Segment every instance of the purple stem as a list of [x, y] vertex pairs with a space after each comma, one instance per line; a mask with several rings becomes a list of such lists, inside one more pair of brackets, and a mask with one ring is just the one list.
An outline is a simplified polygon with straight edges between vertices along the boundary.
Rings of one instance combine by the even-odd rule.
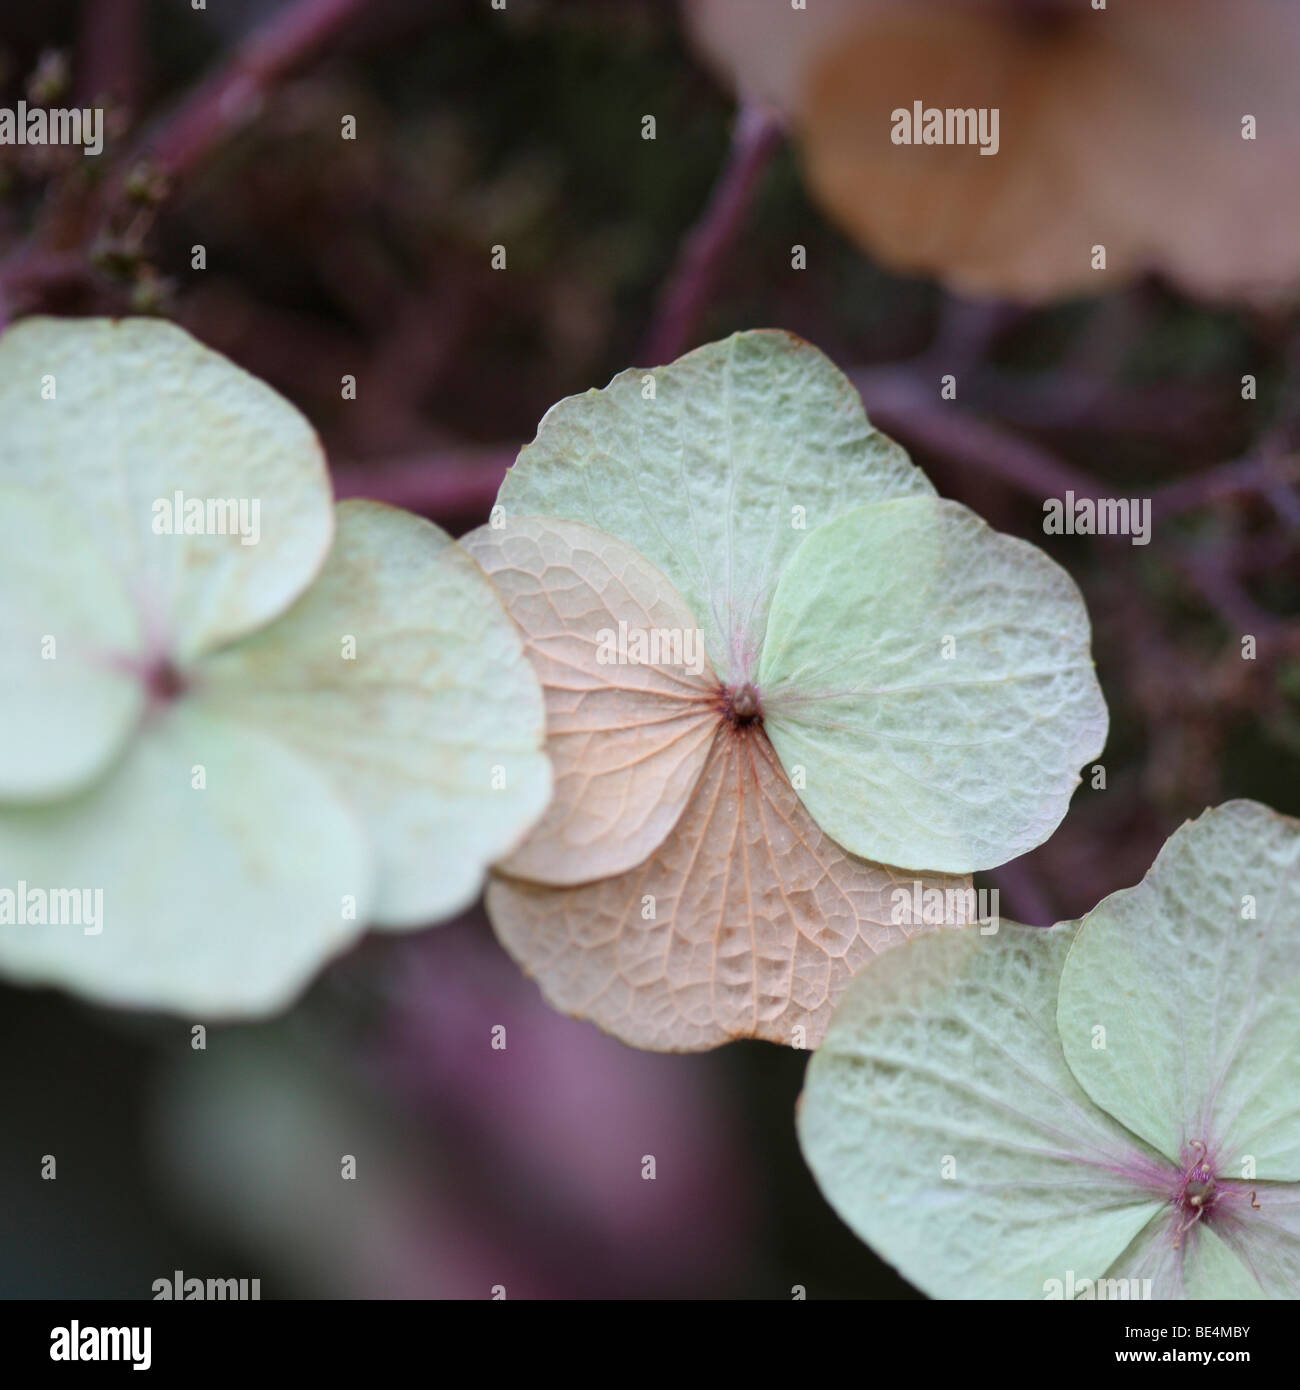
[[142, 75], [141, 33], [143, 20], [143, 0], [83, 0], [80, 13], [77, 51], [78, 87], [83, 104], [90, 105], [110, 96], [118, 108], [133, 116], [138, 106]]
[[1096, 481], [1068, 466], [1043, 448], [992, 423], [968, 415], [939, 399], [939, 374], [929, 384], [918, 379], [914, 371], [897, 368], [867, 368], [851, 374], [873, 423], [887, 432], [939, 455], [965, 462], [1039, 500], [1073, 491], [1077, 497], [1097, 498], [1102, 493]]
[[1156, 520], [1199, 508], [1244, 492], [1258, 491], [1274, 499], [1274, 504], [1285, 517], [1287, 503], [1296, 506], [1295, 494], [1286, 492], [1286, 485], [1300, 481], [1300, 459], [1252, 455], [1215, 466], [1189, 477], [1175, 481], [1155, 490], [1152, 495], [1152, 512]]
[[192, 168], [222, 139], [256, 115], [263, 97], [274, 84], [317, 55], [372, 0], [300, 0], [295, 4], [275, 14], [241, 43], [226, 63], [146, 135], [135, 152], [137, 156], [146, 154], [170, 177], [177, 177]]
[[[932, 385], [916, 377], [916, 369], [864, 368], [851, 375], [875, 424], [905, 441], [977, 468], [1038, 500], [1073, 492], [1077, 498], [1102, 496], [1103, 487], [1038, 445], [937, 400], [937, 377]], [[1184, 554], [1172, 551], [1173, 565], [1232, 632], [1251, 632], [1268, 644], [1294, 641], [1295, 627], [1258, 608], [1232, 572], [1232, 560], [1221, 564], [1205, 553]], [[1248, 459], [1225, 464], [1156, 491], [1152, 512], [1158, 520], [1244, 490], [1257, 490], [1267, 497], [1295, 474], [1295, 460]], [[1103, 543], [1118, 544], [1121, 538], [1101, 536]], [[1273, 504], [1284, 515], [1276, 496]]]
[[[96, 278], [86, 258], [86, 247], [120, 193], [123, 180], [139, 159], [147, 157], [173, 180], [187, 172], [230, 133], [255, 115], [264, 95], [277, 82], [314, 57], [373, 0], [302, 0], [277, 13], [245, 40], [211, 77], [150, 129], [119, 162], [91, 210], [84, 216], [76, 247], [66, 242], [53, 248], [58, 233], [47, 218], [24, 242], [0, 261], [0, 332], [24, 305], [16, 302], [22, 292], [41, 292], [64, 283], [90, 283]], [[136, 14], [128, 0], [103, 1], [104, 17], [92, 10], [83, 16], [83, 36], [93, 42], [115, 18], [126, 25]], [[100, 81], [96, 63], [87, 57], [89, 83]], [[129, 46], [133, 35], [115, 31], [114, 44]]]
[[648, 366], [660, 365], [676, 358], [688, 348], [743, 226], [762, 175], [784, 135], [780, 122], [771, 111], [747, 104], [738, 111], [728, 158], [719, 176], [703, 214], [687, 236], [660, 298], [652, 323], [639, 355], [641, 363]]

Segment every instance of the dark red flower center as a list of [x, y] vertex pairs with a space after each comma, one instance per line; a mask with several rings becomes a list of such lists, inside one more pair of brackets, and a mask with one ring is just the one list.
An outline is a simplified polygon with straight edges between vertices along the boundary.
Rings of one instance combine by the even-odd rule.
[[185, 677], [169, 660], [163, 659], [153, 665], [145, 672], [144, 678], [145, 688], [152, 703], [159, 704], [169, 703], [183, 695], [187, 687]]
[[762, 706], [759, 693], [753, 685], [747, 682], [734, 687], [723, 687], [721, 707], [723, 716], [737, 729], [744, 728], [762, 721]]
[[1204, 1164], [1199, 1164], [1192, 1169], [1185, 1179], [1180, 1195], [1180, 1202], [1184, 1210], [1189, 1214], [1199, 1212], [1204, 1215], [1211, 1209], [1217, 1198], [1217, 1186], [1215, 1177]]

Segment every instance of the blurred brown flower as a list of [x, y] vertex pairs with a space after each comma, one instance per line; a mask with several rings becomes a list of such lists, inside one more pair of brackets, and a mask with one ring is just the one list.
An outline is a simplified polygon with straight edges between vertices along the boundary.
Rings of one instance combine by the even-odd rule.
[[[1117, 279], [1154, 269], [1198, 296], [1267, 302], [1290, 294], [1300, 282], [1300, 133], [1293, 75], [1300, 58], [1300, 7], [1271, 0], [1149, 0], [1094, 9], [1092, 0], [821, 0], [801, 10], [779, 2], [757, 7], [740, 0], [689, 0], [688, 13], [699, 44], [734, 80], [743, 97], [776, 105], [792, 119], [810, 186], [834, 219], [883, 262], [899, 271], [937, 275], [964, 292], [1034, 300], [1112, 288]], [[968, 143], [894, 143], [895, 111], [913, 112], [914, 104], [938, 111], [998, 111], [998, 139], [986, 153]], [[1095, 266], [1095, 247], [1105, 247], [1105, 271]]]

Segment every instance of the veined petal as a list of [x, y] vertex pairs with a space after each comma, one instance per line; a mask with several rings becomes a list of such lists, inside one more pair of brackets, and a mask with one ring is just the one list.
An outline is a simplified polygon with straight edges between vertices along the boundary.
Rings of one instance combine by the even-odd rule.
[[812, 1059], [797, 1116], [802, 1150], [824, 1194], [850, 1227], [915, 1285], [936, 1298], [1069, 1298], [1071, 1286], [1103, 1275], [1164, 1207], [1178, 1173], [1095, 1105], [1069, 1071], [1054, 1024], [1057, 987], [1074, 924], [1044, 930], [1003, 923], [998, 934], [940, 932], [886, 953], [863, 970], [835, 1014], [825, 1045]]
[[692, 351], [668, 366], [621, 372], [606, 388], [567, 398], [552, 407], [503, 483], [499, 498], [507, 518], [541, 514], [585, 522], [626, 542], [667, 575], [702, 629], [713, 668], [729, 684], [752, 679], [766, 628], [768, 608], [781, 569], [809, 531], [859, 502], [933, 493], [933, 487], [900, 447], [869, 425], [856, 389], [820, 351], [789, 333], [765, 330], [742, 333]]
[[97, 777], [119, 751], [145, 705], [144, 685], [128, 663], [142, 654], [142, 638], [137, 615], [93, 535], [69, 519], [55, 501], [24, 488], [0, 487], [0, 801], [45, 800], [69, 794]]
[[947, 872], [966, 872], [1006, 862], [1045, 840], [1062, 820], [1084, 764], [1102, 751], [1109, 717], [1091, 661], [1089, 618], [1074, 580], [1044, 553], [1023, 540], [998, 534], [961, 504], [935, 498], [909, 498], [857, 507], [814, 531], [789, 561], [776, 590], [759, 674], [768, 731], [786, 769], [804, 768], [803, 800], [820, 826], [847, 849], [877, 861]]
[[1243, 799], [1210, 810], [1172, 834], [1140, 885], [1110, 895], [1087, 915], [1065, 965], [1060, 988], [1060, 1033], [1070, 1067], [1094, 1100], [1168, 1157], [1185, 1165], [1195, 1148], [1217, 1174], [1251, 1181], [1300, 1182], [1300, 822]]
[[[592, 1020], [630, 1044], [658, 1050], [699, 1050], [745, 1036], [817, 1047], [836, 1001], [852, 976], [870, 957], [927, 928], [927, 922], [899, 924], [897, 892], [912, 900], [912, 876], [854, 858], [829, 839], [808, 816], [761, 731], [719, 729], [690, 800], [667, 839], [643, 864], [621, 875], [578, 887], [556, 889], [498, 875], [489, 886], [487, 904], [497, 935], [557, 1008]], [[955, 890], [964, 910], [969, 880], [927, 877], [923, 887]]]
[[345, 502], [338, 507], [338, 537], [323, 571], [306, 595], [279, 621], [198, 665], [196, 699], [231, 719], [256, 726], [312, 759], [360, 816], [373, 846], [377, 874], [371, 916], [378, 925], [414, 927], [451, 915], [474, 899], [490, 862], [512, 849], [547, 805], [552, 781], [545, 751], [543, 698], [518, 634], [486, 576], [466, 552], [433, 524], [400, 510], [368, 502]]
[[[0, 809], [0, 972], [27, 984], [58, 984], [105, 1003], [164, 1009], [205, 1019], [270, 1013], [288, 1004], [325, 960], [349, 945], [365, 924], [373, 875], [364, 830], [326, 779], [310, 763], [259, 732], [220, 720], [182, 700], [156, 717], [107, 776], [76, 798], [48, 806]], [[60, 915], [78, 920], [34, 922], [33, 907], [44, 902], [43, 916]]]
[[0, 483], [37, 488], [55, 503], [66, 520], [69, 546], [89, 533], [135, 606], [149, 650], [181, 664], [259, 626], [286, 608], [314, 577], [330, 545], [333, 521], [330, 485], [320, 444], [307, 421], [277, 393], [174, 325], [156, 319], [74, 320], [31, 318], [0, 336]]
[[673, 829], [698, 779], [719, 723], [718, 686], [692, 614], [665, 576], [626, 543], [580, 523], [528, 517], [478, 529], [462, 541], [492, 578], [527, 643], [528, 654], [542, 682], [547, 706], [547, 750], [555, 767], [555, 794], [546, 814], [522, 845], [499, 866], [506, 874], [548, 884], [577, 883], [621, 873], [644, 860]]

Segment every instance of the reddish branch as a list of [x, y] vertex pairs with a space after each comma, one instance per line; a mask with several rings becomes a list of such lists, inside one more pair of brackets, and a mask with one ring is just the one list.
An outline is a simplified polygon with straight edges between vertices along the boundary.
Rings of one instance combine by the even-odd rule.
[[[1209, 468], [1197, 474], [1168, 484], [1154, 491], [1152, 498], [1153, 517], [1157, 520], [1212, 504], [1248, 492], [1259, 492], [1270, 498], [1276, 510], [1287, 520], [1288, 503], [1293, 507], [1297, 499], [1285, 489], [1300, 482], [1300, 458], [1290, 457], [1278, 458], [1266, 452], [1263, 456], [1256, 454]], [[1293, 512], [1290, 520], [1295, 524]]]
[[84, 105], [99, 104], [108, 99], [130, 118], [137, 110], [142, 74], [141, 30], [144, 17], [143, 0], [84, 0], [80, 11], [77, 67], [78, 87]]
[[869, 368], [852, 374], [872, 422], [886, 433], [897, 436], [905, 443], [971, 466], [1004, 481], [1021, 492], [1040, 500], [1073, 491], [1077, 497], [1097, 498], [1102, 492], [1095, 480], [1075, 470], [1041, 447], [999, 426], [977, 418], [938, 398], [939, 380], [936, 373], [932, 381], [920, 379], [914, 370], [901, 368]]
[[373, 0], [302, 0], [273, 16], [244, 41], [217, 71], [141, 139], [132, 156], [148, 155], [169, 178], [180, 177], [201, 161], [217, 144], [256, 116], [266, 95], [279, 82], [315, 57]]
[[[970, 465], [1039, 501], [1072, 491], [1077, 498], [1099, 498], [1107, 491], [1104, 484], [1064, 463], [1055, 454], [1028, 439], [938, 399], [938, 374], [931, 381], [912, 368], [885, 367], [864, 369], [852, 374], [873, 424], [908, 443], [954, 461]], [[1153, 520], [1157, 522], [1245, 494], [1263, 495], [1286, 520], [1298, 499], [1287, 489], [1300, 481], [1300, 457], [1277, 458], [1267, 451], [1227, 462], [1151, 490]]]
[[[873, 423], [909, 444], [995, 477], [1037, 502], [1073, 492], [1076, 498], [1098, 498], [1106, 492], [1103, 484], [1074, 469], [1040, 446], [937, 399], [937, 374], [932, 381], [917, 374], [930, 371], [925, 367], [863, 369], [853, 375]], [[1255, 493], [1269, 500], [1285, 524], [1294, 527], [1291, 511], [1298, 501], [1288, 486], [1300, 477], [1300, 459], [1280, 458], [1265, 444], [1260, 455], [1226, 463], [1153, 491], [1152, 520], [1158, 523], [1181, 513], [1209, 506], [1242, 493]], [[1176, 543], [1168, 552], [1173, 567], [1234, 634], [1253, 633], [1264, 646], [1294, 646], [1300, 636], [1300, 626], [1262, 610], [1235, 574], [1242, 547], [1234, 544], [1221, 554], [1202, 547], [1189, 552]], [[1120, 545], [1126, 538], [1099, 536], [1102, 541]]]
[[[146, 132], [117, 164], [99, 204], [55, 226], [48, 223], [0, 264], [0, 324], [6, 308], [98, 280], [86, 252], [129, 172], [144, 156], [172, 182], [191, 172], [224, 140], [253, 119], [274, 86], [323, 52], [374, 0], [297, 0], [258, 28], [190, 95]], [[931, 356], [902, 365], [860, 370], [854, 377], [874, 422], [906, 443], [993, 477], [1037, 501], [1071, 492], [1080, 498], [1101, 496], [1105, 485], [1075, 469], [1032, 440], [938, 397], [938, 373]], [[744, 105], [737, 114], [729, 154], [699, 220], [687, 235], [661, 295], [640, 359], [650, 366], [671, 360], [691, 345], [743, 233], [764, 173], [783, 136], [777, 117], [764, 109]], [[487, 514], [513, 449], [398, 459], [381, 465], [340, 467], [334, 475], [339, 496], [370, 495], [434, 516], [466, 520]], [[1300, 517], [1300, 460], [1265, 441], [1254, 454], [1152, 490], [1153, 518], [1160, 521], [1250, 492], [1270, 501], [1285, 530], [1293, 532]], [[1177, 548], [1172, 560], [1186, 581], [1233, 627], [1280, 637], [1290, 630], [1255, 605], [1237, 576], [1248, 550], [1244, 541], [1223, 551]], [[943, 356], [958, 355], [974, 372], [1004, 310], [963, 305], [945, 321]], [[82, 36], [93, 51], [110, 40], [124, 50], [121, 64], [130, 70], [140, 0], [104, 0], [87, 14]], [[1092, 419], [1107, 396], [1106, 382], [1054, 383], [1051, 378], [1028, 385], [1050, 418]], [[82, 80], [97, 86], [105, 66], [90, 52]]]
[[663, 291], [639, 359], [642, 365], [655, 366], [673, 360], [689, 347], [747, 217], [762, 175], [782, 138], [782, 128], [773, 114], [758, 107], [742, 106], [736, 118], [729, 155], [702, 215], [685, 240]]
[[[76, 209], [55, 198], [53, 215], [47, 216], [27, 240], [0, 262], [0, 330], [17, 309], [26, 309], [28, 300], [66, 286], [90, 286], [98, 279], [89, 257], [90, 247], [122, 199], [124, 182], [143, 157], [172, 181], [193, 169], [218, 143], [255, 116], [270, 88], [319, 54], [372, 0], [300, 0], [274, 16], [237, 47], [231, 56], [180, 105], [154, 125], [116, 164], [101, 193]], [[82, 39], [93, 46], [108, 35], [124, 53], [131, 37], [126, 28], [135, 11], [129, 1], [104, 2], [104, 17], [86, 16]], [[104, 66], [94, 54], [87, 59], [87, 82], [99, 84]], [[108, 21], [121, 20], [117, 29]]]

